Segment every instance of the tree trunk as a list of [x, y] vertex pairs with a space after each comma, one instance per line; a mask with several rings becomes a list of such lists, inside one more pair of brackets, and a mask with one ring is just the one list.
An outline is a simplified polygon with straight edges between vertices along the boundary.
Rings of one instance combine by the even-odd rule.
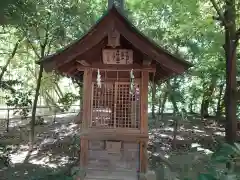
[[7, 71], [8, 66], [13, 58], [14, 58], [15, 55], [19, 45], [21, 41], [20, 39], [19, 42], [18, 40], [14, 47], [10, 57], [8, 59], [6, 63], [3, 67], [0, 75], [0, 82], [1, 82], [5, 72]]
[[60, 95], [59, 98], [60, 96], [63, 97], [64, 96], [61, 89], [56, 81], [55, 84], [57, 86], [55, 86]]
[[224, 8], [225, 8], [223, 13], [215, 0], [211, 0], [212, 3], [219, 16], [218, 18], [221, 22], [223, 25], [225, 29], [225, 42], [224, 47], [226, 59], [226, 79], [225, 102], [225, 111], [226, 115], [225, 134], [225, 138], [227, 142], [228, 143], [232, 144], [236, 141], [237, 135], [236, 130], [237, 132], [237, 118], [236, 113], [237, 109], [236, 100], [236, 90], [237, 92], [236, 85], [237, 66], [236, 62], [237, 58], [236, 57], [237, 53], [236, 52], [237, 47], [240, 36], [240, 27], [237, 31], [236, 26], [236, 4], [235, 0], [225, 0]]
[[163, 115], [164, 111], [166, 102], [167, 101], [168, 93], [167, 91], [164, 91], [163, 98], [161, 106], [161, 120], [163, 120], [163, 117], [164, 113]]
[[36, 113], [37, 104], [39, 95], [39, 94], [41, 83], [42, 76], [43, 72], [43, 66], [41, 63], [40, 67], [38, 77], [36, 89], [35, 94], [35, 96], [32, 109], [32, 114], [31, 129], [30, 140], [32, 146], [34, 142], [35, 125]]
[[225, 44], [224, 49], [225, 47], [226, 63], [226, 95], [225, 99], [226, 113], [226, 123], [225, 127], [226, 135], [225, 137], [227, 142], [233, 144], [236, 140], [237, 123], [236, 110], [236, 57], [236, 21], [236, 17], [235, 0], [225, 0], [226, 6], [225, 17], [224, 17], [227, 24], [225, 27]]
[[[62, 98], [62, 97], [59, 92], [56, 86], [53, 87], [53, 88], [59, 100], [60, 99]], [[56, 84], [57, 84], [57, 83], [56, 82]]]
[[193, 108], [193, 100], [192, 98], [189, 104], [189, 108], [190, 114], [193, 114], [194, 113]]
[[170, 92], [169, 95], [169, 99], [172, 103], [174, 111], [174, 114], [178, 113], [179, 111], [177, 104], [177, 103], [174, 96], [175, 96], [175, 88], [174, 90], [175, 86], [175, 82], [176, 80], [175, 78], [172, 86], [168, 80], [167, 85], [168, 92]]
[[49, 92], [46, 91], [45, 93], [46, 97], [47, 98], [49, 103], [50, 103], [50, 109], [52, 109], [51, 105], [52, 106], [54, 106], [53, 110], [56, 111], [56, 110], [61, 111], [61, 109], [56, 103], [49, 93]]
[[214, 77], [213, 77], [210, 84], [209, 85], [208, 89], [204, 92], [201, 106], [201, 115], [202, 119], [204, 117], [209, 117], [209, 106], [212, 99], [212, 95], [216, 86], [216, 80], [218, 80]]
[[217, 118], [221, 117], [222, 113], [222, 98], [224, 85], [223, 82], [221, 85], [220, 83], [219, 90], [219, 94], [217, 102], [217, 106], [216, 115]]
[[152, 86], [152, 118], [155, 119], [156, 118], [155, 114], [155, 110], [156, 98], [156, 82], [153, 81]]
[[174, 114], [177, 114], [179, 111], [177, 104], [177, 102], [176, 102], [173, 94], [170, 95], [170, 100], [172, 103], [174, 110]]
[[170, 82], [167, 83], [169, 94], [169, 99], [171, 102], [173, 106], [174, 110], [174, 116], [175, 114], [174, 119], [173, 117], [174, 121], [173, 137], [172, 146], [173, 147], [171, 148], [176, 149], [176, 138], [178, 131], [178, 126], [179, 118], [178, 120], [179, 116], [177, 115], [176, 117], [176, 114], [180, 113], [179, 112], [179, 111], [175, 97], [175, 83], [176, 79], [174, 79], [174, 84], [171, 86]]
[[[162, 100], [161, 95], [158, 100], [158, 116], [157, 121], [160, 121], [161, 116], [161, 112]], [[157, 123], [157, 122], [156, 121], [156, 123]]]
[[209, 102], [205, 94], [205, 92], [202, 99], [201, 108], [201, 112], [200, 113], [202, 118], [209, 116], [208, 110]]
[[175, 151], [176, 149], [176, 138], [178, 131], [178, 125], [179, 127], [178, 122], [179, 122], [178, 118], [180, 117], [174, 117], [174, 125], [173, 134], [172, 147]]

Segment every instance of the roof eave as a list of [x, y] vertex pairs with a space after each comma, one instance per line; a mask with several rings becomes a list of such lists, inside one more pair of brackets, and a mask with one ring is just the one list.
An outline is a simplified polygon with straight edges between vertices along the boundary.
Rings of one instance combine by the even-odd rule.
[[[47, 56], [40, 60], [36, 62], [36, 63], [40, 65], [42, 62], [44, 65], [45, 66], [51, 64], [56, 64], [54, 63], [50, 63], [53, 61], [51, 60], [56, 61], [56, 56], [58, 56], [64, 53], [70, 48], [73, 46], [77, 45], [77, 43], [81, 42], [81, 40], [85, 38], [92, 30], [96, 29], [98, 25], [99, 25], [103, 18], [107, 16], [110, 12], [114, 13], [119, 17], [127, 24], [128, 28], [132, 28], [130, 30], [133, 32], [137, 33], [143, 40], [146, 40], [147, 44], [149, 44], [153, 48], [160, 53], [164, 54], [174, 61], [174, 63], [178, 64], [178, 65], [182, 66], [181, 71], [176, 74], [183, 73], [185, 68], [185, 71], [193, 66], [193, 64], [178, 57], [177, 57], [169, 52], [162, 48], [153, 41], [151, 40], [140, 31], [125, 17], [123, 13], [122, 13], [114, 6], [112, 6], [112, 8], [106, 11], [106, 13], [93, 25], [91, 29], [84, 34], [80, 39], [76, 40], [75, 41], [64, 48], [63, 48], [57, 52], [51, 55]], [[55, 68], [53, 66], [48, 68], [48, 70], [53, 69]], [[156, 59], [153, 59], [159, 63], [161, 63], [161, 61]]]

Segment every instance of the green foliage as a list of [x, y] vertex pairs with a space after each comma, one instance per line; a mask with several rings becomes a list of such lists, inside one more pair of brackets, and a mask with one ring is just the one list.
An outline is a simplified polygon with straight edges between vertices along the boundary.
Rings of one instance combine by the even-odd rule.
[[42, 176], [32, 178], [31, 180], [49, 180], [47, 179], [56, 180], [74, 180], [71, 176], [67, 176], [64, 171], [59, 171], [52, 173], [44, 177], [40, 177]]
[[21, 119], [26, 119], [30, 111], [29, 107], [31, 106], [32, 102], [30, 98], [31, 94], [31, 92], [27, 92], [21, 91], [18, 90], [10, 96], [6, 96], [6, 102], [7, 106], [13, 107], [17, 109], [14, 110], [14, 114], [19, 114], [21, 117]]
[[[196, 151], [196, 149], [192, 148], [191, 152], [181, 153], [171, 154], [169, 160], [173, 161], [180, 164], [181, 163], [181, 167], [177, 168], [173, 171], [174, 164], [167, 164], [159, 162], [160, 166], [155, 169], [158, 179], [163, 179], [167, 177], [174, 177], [183, 180], [187, 179], [189, 180], [193, 180], [197, 178], [199, 180], [225, 180], [229, 178], [232, 180], [238, 180], [240, 177], [239, 169], [240, 151], [240, 144], [231, 145], [224, 143], [219, 143], [219, 147], [216, 150], [210, 157], [206, 159], [206, 154], [204, 157], [202, 153]], [[193, 179], [192, 172], [196, 173], [196, 169], [199, 175]], [[204, 163], [204, 166], [199, 165]], [[183, 161], [186, 163], [181, 162]]]
[[35, 121], [35, 125], [44, 125], [44, 118], [41, 116], [37, 116]]
[[0, 169], [4, 167], [6, 167], [10, 166], [11, 162], [9, 155], [11, 148], [8, 147], [8, 146], [1, 144], [0, 145]]
[[0, 4], [0, 17], [1, 15], [0, 24], [7, 25], [11, 24], [15, 24], [13, 25], [19, 24], [20, 20], [21, 20], [21, 16], [33, 11], [34, 9], [34, 4], [32, 1], [28, 0], [9, 0], [7, 1], [1, 1]]
[[217, 178], [216, 178], [211, 174], [200, 174], [198, 178], [198, 180], [217, 180]]
[[[160, 109], [163, 105], [162, 102], [166, 92], [167, 96], [166, 107], [175, 104], [178, 109], [184, 108], [186, 111], [201, 112], [201, 107], [205, 99], [209, 103], [207, 108], [210, 114], [215, 116], [218, 103], [223, 104], [224, 88], [222, 94], [219, 94], [221, 84], [225, 84], [225, 63], [224, 50], [222, 47], [224, 43], [224, 37], [223, 28], [212, 17], [216, 13], [208, 0], [166, 0], [162, 1], [156, 0], [147, 1], [137, 0], [126, 0], [126, 14], [139, 29], [151, 39], [155, 40], [158, 44], [175, 54], [184, 58], [194, 63], [194, 68], [182, 76], [175, 77], [169, 81], [169, 85], [167, 88], [166, 83], [158, 82], [157, 87], [156, 98], [161, 100], [159, 102]], [[35, 62], [40, 58], [55, 52], [83, 35], [96, 21], [106, 9], [107, 0], [102, 1], [98, 0], [79, 1], [77, 0], [61, 0], [57, 1], [47, 0], [7, 0], [0, 1], [0, 24], [5, 25], [0, 28], [0, 38], [1, 42], [0, 49], [0, 63], [5, 62], [11, 51], [13, 46], [20, 37], [24, 37], [23, 42], [16, 53], [5, 76], [4, 80], [0, 82], [0, 88], [8, 91], [13, 94], [7, 97], [7, 105], [20, 108], [31, 105], [31, 93], [20, 90], [16, 90], [15, 86], [19, 82], [8, 79], [16, 79], [22, 83], [22, 88], [31, 91], [35, 88], [38, 71]], [[226, 169], [219, 171], [219, 167], [214, 166], [227, 163], [233, 165], [239, 154], [227, 145], [222, 145], [224, 150], [217, 150], [207, 164], [210, 172], [201, 174], [198, 179], [219, 179], [216, 174], [224, 174]], [[45, 98], [45, 92], [51, 93], [55, 87], [55, 83], [59, 83], [62, 89], [66, 90], [61, 83], [62, 78], [55, 74], [52, 76], [44, 73], [41, 88], [41, 96]], [[73, 103], [81, 98], [72, 93], [62, 93], [63, 97], [58, 100], [53, 97], [49, 97], [64, 106], [64, 110], [68, 110]], [[25, 118], [30, 111], [23, 108], [23, 112], [19, 112], [22, 118]], [[62, 172], [56, 175], [57, 178], [72, 178], [65, 176]], [[240, 22], [239, 13], [237, 13], [237, 26], [239, 29]], [[188, 152], [188, 157], [192, 157], [200, 155]], [[189, 170], [192, 164], [186, 165], [185, 169]], [[39, 117], [39, 123], [43, 124], [43, 119]], [[211, 86], [214, 86], [212, 92], [208, 92]], [[185, 171], [181, 175], [186, 176], [189, 174]], [[43, 45], [47, 45], [43, 50]], [[221, 107], [221, 112], [225, 109]], [[179, 160], [180, 163], [185, 160]], [[219, 5], [222, 7], [223, 2]], [[239, 8], [239, 4], [235, 7]]]
[[84, 169], [78, 166], [77, 167], [73, 167], [71, 170], [71, 177], [72, 175], [73, 179], [76, 179], [78, 176], [81, 180], [82, 178], [83, 180], [86, 175], [86, 173]]
[[211, 165], [212, 166], [208, 167], [209, 172], [207, 173], [200, 174], [198, 178], [200, 180], [224, 180], [226, 179], [237, 180], [240, 178], [240, 174], [237, 168], [239, 168], [240, 152], [239, 144], [235, 144], [234, 146], [224, 143], [225, 144], [220, 144], [220, 147], [214, 153], [211, 158]]
[[69, 92], [69, 93], [64, 94], [64, 96], [60, 99], [59, 99], [58, 103], [62, 106], [64, 106], [64, 110], [67, 111], [71, 106], [72, 104], [73, 106], [73, 103], [80, 99], [80, 96], [74, 94]]
[[79, 167], [73, 167], [71, 170], [71, 174], [69, 175], [65, 174], [67, 173], [63, 171], [57, 171], [48, 175], [44, 177], [35, 177], [32, 179], [30, 180], [49, 180], [47, 179], [56, 180], [76, 180], [77, 177], [80, 177], [82, 179], [84, 176], [85, 178], [85, 170]]
[[0, 81], [0, 89], [4, 91], [10, 91], [10, 93], [14, 94], [16, 91], [14, 87], [15, 86], [21, 84], [18, 80], [11, 80], [3, 81], [4, 80]]
[[[139, 29], [151, 39], [155, 40], [159, 44], [173, 53], [186, 59], [194, 63], [194, 67], [187, 73], [183, 76], [176, 77], [175, 80], [171, 80], [172, 90], [172, 94], [177, 103], [180, 108], [192, 105], [192, 110], [199, 113], [203, 97], [211, 83], [211, 78], [216, 77], [216, 84], [212, 94], [210, 93], [204, 96], [210, 103], [208, 108], [211, 115], [214, 115], [217, 108], [217, 99], [219, 96], [219, 84], [224, 83], [225, 75], [225, 63], [224, 51], [222, 47], [224, 40], [223, 30], [219, 25], [212, 17], [215, 13], [209, 1], [201, 0], [194, 0], [190, 2], [185, 0], [167, 0], [163, 2], [156, 0], [143, 2], [139, 0], [126, 0], [126, 14]], [[72, 0], [66, 1], [62, 0], [58, 1], [42, 0], [38, 1], [22, 0], [11, 0], [9, 1], [0, 3], [0, 11], [11, 26], [5, 26], [0, 29], [2, 44], [0, 48], [4, 54], [8, 54], [13, 45], [20, 37], [24, 37], [24, 40], [11, 63], [9, 74], [16, 80], [15, 76], [22, 81], [26, 89], [34, 89], [38, 70], [35, 66], [35, 62], [41, 55], [41, 47], [46, 44], [43, 55], [48, 55], [59, 50], [66, 45], [81, 37], [100, 17], [107, 7], [107, 0], [102, 1], [98, 0], [80, 1]], [[54, 83], [59, 83], [62, 78], [58, 77], [53, 81], [44, 73], [43, 80], [41, 86], [41, 96], [44, 96], [44, 90], [51, 91], [55, 88]], [[158, 89], [157, 98], [162, 98], [162, 94]], [[239, 27], [239, 17], [237, 17], [237, 23]], [[223, 102], [222, 94], [219, 101]], [[167, 103], [171, 102], [168, 95]], [[187, 112], [190, 109], [186, 108]]]

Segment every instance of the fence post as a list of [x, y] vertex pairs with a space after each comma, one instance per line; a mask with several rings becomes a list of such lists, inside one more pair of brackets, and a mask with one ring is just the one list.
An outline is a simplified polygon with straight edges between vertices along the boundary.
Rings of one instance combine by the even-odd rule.
[[6, 131], [9, 132], [9, 131], [10, 117], [9, 119], [10, 114], [9, 116], [10, 112], [8, 111], [10, 111], [8, 107], [7, 110], [7, 122]]

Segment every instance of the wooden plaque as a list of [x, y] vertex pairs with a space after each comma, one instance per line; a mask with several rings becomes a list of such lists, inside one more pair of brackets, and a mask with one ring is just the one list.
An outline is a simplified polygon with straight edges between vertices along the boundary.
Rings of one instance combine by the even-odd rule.
[[132, 50], [124, 49], [106, 49], [104, 50], [103, 51], [103, 63], [106, 64], [118, 64], [122, 65], [127, 64], [133, 64], [133, 52]]
[[114, 29], [114, 30], [108, 33], [108, 46], [110, 46], [114, 48], [118, 46], [120, 46], [120, 35], [118, 31]]

